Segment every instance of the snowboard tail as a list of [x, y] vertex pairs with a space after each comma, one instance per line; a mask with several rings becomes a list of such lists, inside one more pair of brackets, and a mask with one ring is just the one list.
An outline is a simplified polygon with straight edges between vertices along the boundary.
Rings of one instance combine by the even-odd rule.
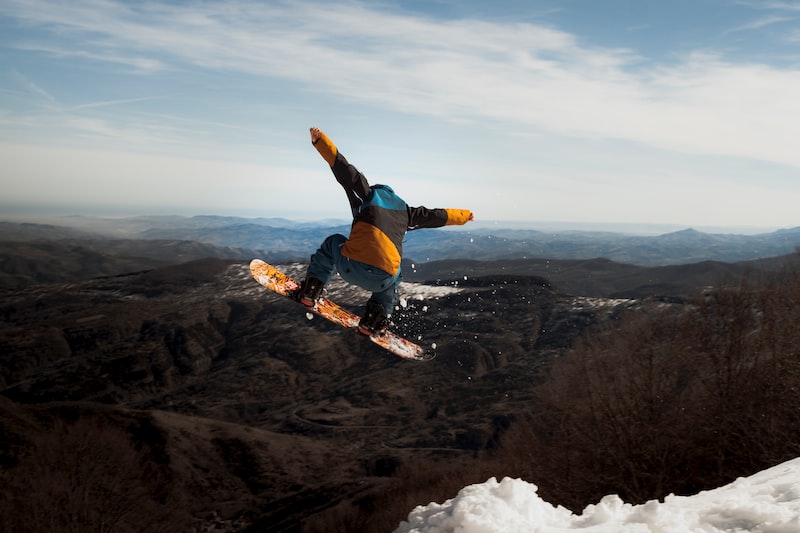
[[[259, 259], [253, 259], [250, 264], [250, 271], [256, 281], [268, 289], [297, 302], [296, 295], [301, 286], [299, 282], [274, 267]], [[426, 361], [435, 358], [435, 353], [431, 348], [426, 349], [388, 330], [377, 335], [365, 336], [372, 342], [399, 357], [413, 360]], [[347, 329], [358, 329], [360, 317], [324, 297], [320, 297], [316, 304], [313, 308], [303, 306], [308, 310], [326, 319]]]

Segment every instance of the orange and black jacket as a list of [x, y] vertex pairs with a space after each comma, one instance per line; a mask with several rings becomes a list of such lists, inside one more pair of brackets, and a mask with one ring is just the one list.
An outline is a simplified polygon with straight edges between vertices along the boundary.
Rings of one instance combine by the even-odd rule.
[[447, 225], [464, 225], [472, 214], [469, 210], [455, 209], [430, 209], [423, 207], [411, 207], [404, 201], [387, 185], [370, 186], [364, 175], [349, 163], [325, 133], [313, 144], [331, 168], [337, 180], [345, 190], [351, 207], [354, 219], [349, 237], [342, 249], [342, 254], [350, 258], [376, 267], [394, 276], [399, 271], [402, 257], [402, 244], [405, 233], [409, 230], [441, 227]]

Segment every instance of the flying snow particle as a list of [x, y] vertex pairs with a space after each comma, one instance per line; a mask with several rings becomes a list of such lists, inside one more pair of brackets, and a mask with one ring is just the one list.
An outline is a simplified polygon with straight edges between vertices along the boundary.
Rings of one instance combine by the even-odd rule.
[[312, 320], [314, 316], [311, 312], [307, 312], [306, 314], [306, 318], [309, 320]]

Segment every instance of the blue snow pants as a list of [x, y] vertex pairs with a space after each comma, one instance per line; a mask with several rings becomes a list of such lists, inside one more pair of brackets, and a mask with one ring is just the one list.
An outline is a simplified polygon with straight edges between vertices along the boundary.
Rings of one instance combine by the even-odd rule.
[[398, 286], [403, 278], [400, 269], [396, 275], [392, 275], [376, 267], [348, 258], [341, 253], [341, 249], [348, 238], [341, 234], [335, 234], [326, 238], [316, 252], [312, 255], [307, 275], [313, 276], [327, 284], [337, 270], [344, 280], [350, 283], [372, 292], [371, 300], [381, 305], [384, 309], [385, 316], [391, 316], [397, 303]]

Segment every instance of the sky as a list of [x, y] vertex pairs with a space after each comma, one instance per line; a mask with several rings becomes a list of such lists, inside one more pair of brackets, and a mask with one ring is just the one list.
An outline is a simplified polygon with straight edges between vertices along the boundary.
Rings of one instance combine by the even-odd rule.
[[691, 496], [668, 495], [662, 502], [655, 500], [639, 505], [628, 504], [615, 495], [608, 495], [595, 504], [589, 505], [579, 515], [549, 503], [538, 496], [536, 485], [519, 479], [505, 478], [498, 482], [495, 477], [484, 483], [466, 487], [449, 501], [419, 505], [393, 533], [566, 533], [573, 530], [588, 533], [721, 533], [725, 532], [788, 533], [800, 530], [800, 459], [794, 459], [745, 478], [740, 478], [728, 485]]
[[372, 183], [389, 183], [411, 206], [470, 208], [478, 221], [570, 223], [585, 229], [613, 224], [716, 228], [786, 228], [800, 226], [800, 148], [800, 1], [742, 0], [456, 0], [344, 2], [254, 1], [0, 0], [0, 215], [34, 209], [65, 213], [227, 215], [313, 220], [350, 217], [346, 198], [309, 141], [308, 128], [320, 126]]

